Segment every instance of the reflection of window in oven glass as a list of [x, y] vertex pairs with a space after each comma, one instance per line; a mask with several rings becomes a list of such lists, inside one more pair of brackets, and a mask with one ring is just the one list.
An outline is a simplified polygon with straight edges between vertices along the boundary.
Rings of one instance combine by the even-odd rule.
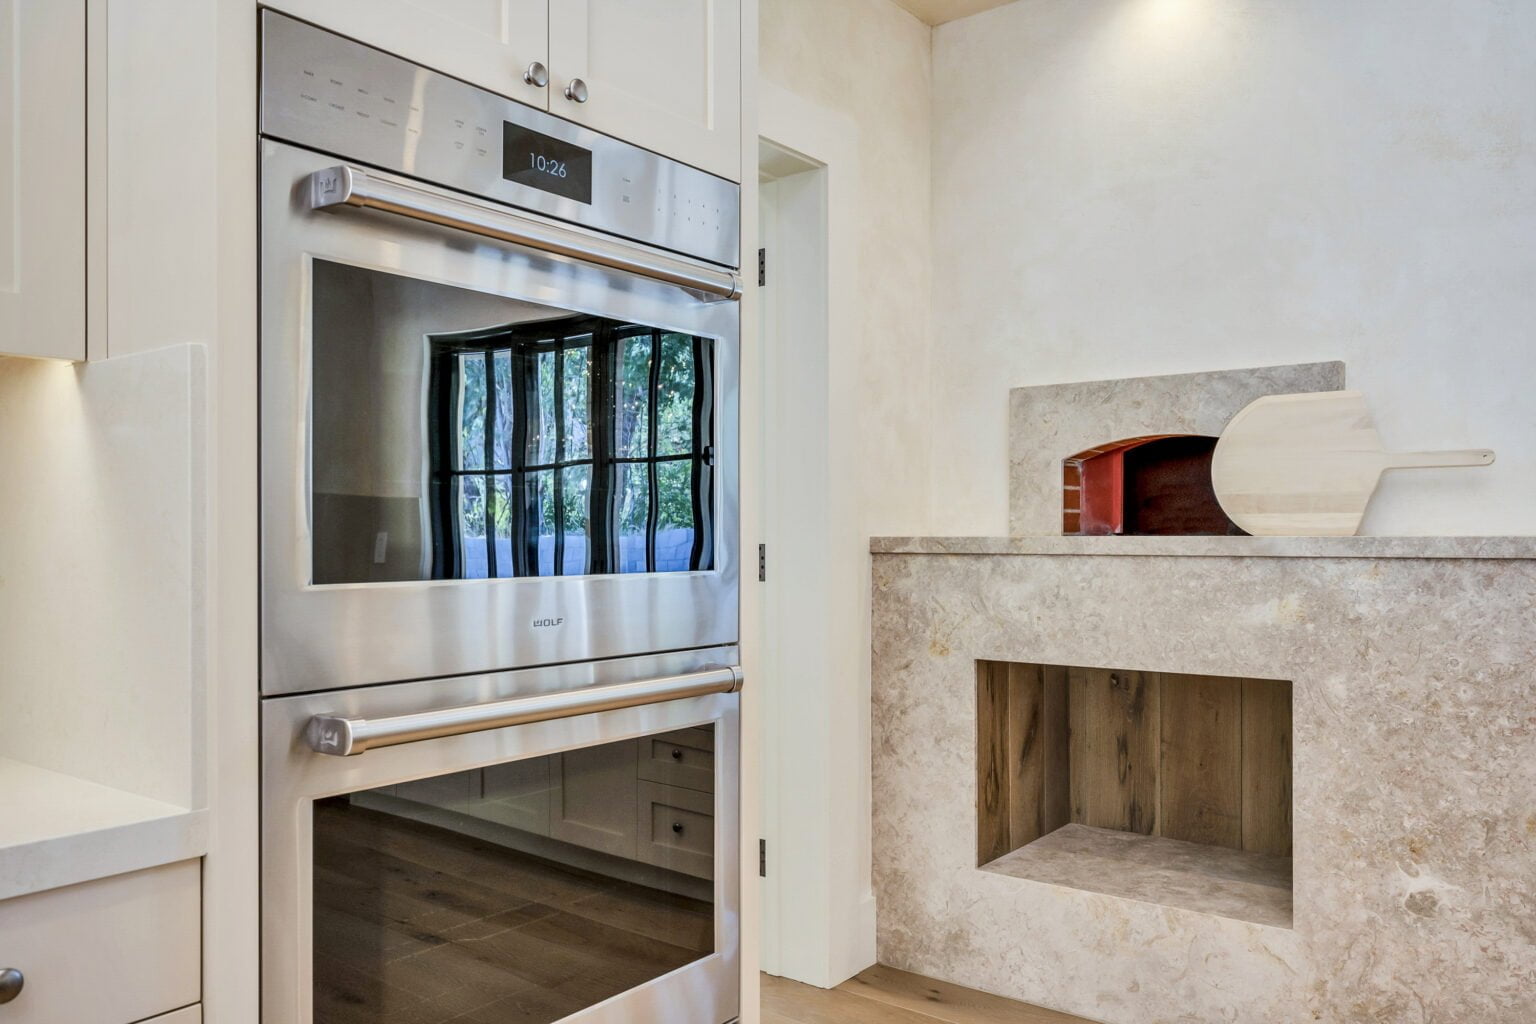
[[713, 348], [711, 340], [597, 318], [576, 317], [432, 338], [430, 384], [434, 577], [476, 578], [685, 571], [712, 568]]

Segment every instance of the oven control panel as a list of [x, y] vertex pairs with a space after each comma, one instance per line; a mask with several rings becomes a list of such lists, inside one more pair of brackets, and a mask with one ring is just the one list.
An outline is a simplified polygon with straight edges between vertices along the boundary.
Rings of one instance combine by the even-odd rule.
[[267, 9], [262, 13], [261, 130], [262, 135], [732, 268], [739, 265], [740, 190], [737, 184], [282, 14]]

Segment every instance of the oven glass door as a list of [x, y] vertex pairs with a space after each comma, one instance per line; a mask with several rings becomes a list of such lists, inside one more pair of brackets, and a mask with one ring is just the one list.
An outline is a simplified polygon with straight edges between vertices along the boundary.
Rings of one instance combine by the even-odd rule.
[[335, 159], [271, 141], [263, 143], [261, 387], [262, 692], [276, 695], [736, 643], [739, 580], [737, 486], [739, 306], [649, 278], [372, 209], [313, 209], [305, 183]]
[[314, 1024], [488, 1024], [512, 1020], [534, 1024], [557, 1021], [711, 956], [717, 949], [714, 900], [714, 724], [707, 724], [325, 798], [313, 803]]
[[546, 1024], [665, 1020], [674, 1024], [723, 1024], [737, 1015], [737, 694], [721, 694], [378, 749], [347, 758], [323, 756], [292, 742], [317, 697], [268, 701], [266, 786], [263, 872], [264, 1024]]

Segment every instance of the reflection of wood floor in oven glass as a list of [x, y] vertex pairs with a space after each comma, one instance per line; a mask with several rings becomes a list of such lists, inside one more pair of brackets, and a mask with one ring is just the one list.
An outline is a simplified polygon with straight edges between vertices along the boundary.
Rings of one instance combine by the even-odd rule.
[[570, 869], [452, 831], [335, 801], [315, 807], [315, 1024], [546, 1024], [702, 957], [713, 949], [712, 908], [706, 903]]

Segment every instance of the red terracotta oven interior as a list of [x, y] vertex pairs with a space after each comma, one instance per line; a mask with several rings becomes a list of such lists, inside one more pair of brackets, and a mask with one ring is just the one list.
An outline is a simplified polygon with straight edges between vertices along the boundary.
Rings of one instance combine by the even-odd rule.
[[1203, 435], [1166, 434], [1135, 437], [1107, 443], [1068, 456], [1063, 462], [1063, 533], [1067, 535], [1242, 535], [1243, 531], [1225, 515], [1215, 497], [1209, 469], [1217, 438]]

